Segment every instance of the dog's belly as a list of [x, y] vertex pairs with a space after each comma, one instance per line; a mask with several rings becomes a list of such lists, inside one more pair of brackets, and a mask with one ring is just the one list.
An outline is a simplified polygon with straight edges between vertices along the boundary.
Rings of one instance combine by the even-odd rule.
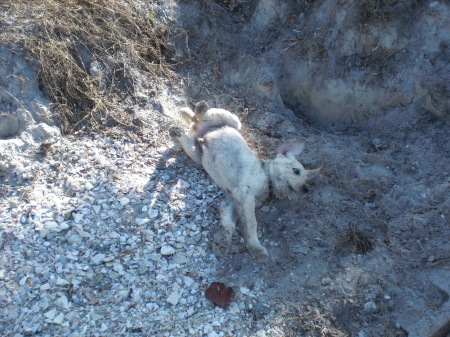
[[261, 191], [264, 187], [266, 176], [261, 162], [248, 147], [242, 136], [233, 128], [227, 127], [208, 133], [203, 142], [203, 156], [202, 163], [204, 168], [218, 186], [226, 191], [232, 192], [245, 186], [249, 192], [256, 196], [261, 193]]

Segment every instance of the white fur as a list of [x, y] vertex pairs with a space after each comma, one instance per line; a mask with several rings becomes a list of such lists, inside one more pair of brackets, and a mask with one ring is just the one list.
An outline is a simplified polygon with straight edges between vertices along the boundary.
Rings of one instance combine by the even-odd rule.
[[169, 131], [173, 137], [178, 138], [186, 153], [198, 164], [202, 166], [211, 177], [226, 193], [226, 198], [221, 205], [221, 230], [215, 234], [215, 251], [222, 254], [227, 252], [231, 242], [231, 238], [237, 221], [241, 223], [248, 249], [257, 260], [263, 262], [269, 258], [266, 248], [261, 245], [257, 235], [257, 223], [255, 215], [255, 208], [268, 197], [272, 188], [275, 196], [284, 197], [301, 191], [303, 185], [313, 180], [319, 175], [320, 169], [312, 170], [307, 170], [294, 158], [303, 150], [304, 142], [287, 143], [280, 146], [278, 155], [272, 160], [261, 160], [250, 150], [245, 140], [238, 131], [241, 126], [236, 116], [227, 110], [219, 109], [206, 109], [205, 102], [199, 102], [195, 114], [188, 108], [183, 108], [180, 113], [185, 121], [191, 124], [187, 133], [178, 127], [174, 127]]

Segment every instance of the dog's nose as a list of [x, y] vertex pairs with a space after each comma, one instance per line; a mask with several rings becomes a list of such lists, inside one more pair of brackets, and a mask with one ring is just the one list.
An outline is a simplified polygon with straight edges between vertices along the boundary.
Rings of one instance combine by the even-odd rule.
[[302, 188], [302, 190], [304, 193], [308, 193], [309, 191], [308, 187], [305, 185], [303, 185]]

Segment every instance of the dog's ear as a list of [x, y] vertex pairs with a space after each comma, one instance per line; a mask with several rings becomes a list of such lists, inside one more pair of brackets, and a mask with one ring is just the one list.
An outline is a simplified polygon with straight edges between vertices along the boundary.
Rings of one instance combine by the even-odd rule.
[[322, 167], [318, 167], [320, 168], [312, 170], [307, 170], [306, 173], [306, 183], [308, 184], [312, 182], [319, 177], [320, 173]]
[[285, 143], [281, 144], [278, 148], [278, 153], [284, 156], [296, 156], [300, 154], [303, 150], [305, 145], [305, 142], [301, 141], [299, 142], [293, 142]]

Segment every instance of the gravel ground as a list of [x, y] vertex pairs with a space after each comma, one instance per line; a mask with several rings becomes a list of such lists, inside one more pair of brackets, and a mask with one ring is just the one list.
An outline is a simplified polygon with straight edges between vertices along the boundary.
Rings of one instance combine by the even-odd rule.
[[0, 237], [2, 255], [0, 259], [1, 336], [56, 336], [103, 336], [117, 334], [164, 336], [224, 336], [245, 334], [243, 322], [248, 320], [245, 309], [258, 294], [255, 290], [236, 287], [237, 297], [228, 309], [220, 309], [204, 298], [204, 292], [210, 283], [218, 280], [214, 277], [218, 262], [208, 247], [210, 232], [217, 220], [215, 209], [221, 193], [205, 174], [194, 166], [180, 163], [172, 151], [162, 146], [150, 152], [146, 143], [135, 143], [95, 135], [91, 136], [60, 138], [43, 153], [38, 147], [34, 154], [37, 159], [33, 165], [16, 172], [26, 187], [8, 191], [9, 204], [0, 211], [0, 221], [3, 225]]

